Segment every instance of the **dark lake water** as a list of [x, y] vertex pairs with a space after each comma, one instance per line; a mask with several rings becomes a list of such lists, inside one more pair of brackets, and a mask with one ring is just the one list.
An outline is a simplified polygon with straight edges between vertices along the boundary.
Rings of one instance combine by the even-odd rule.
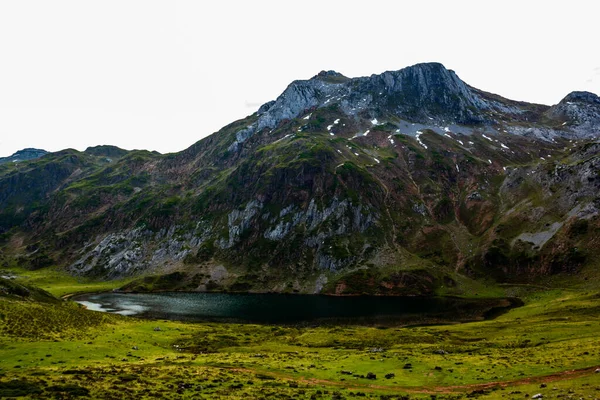
[[511, 307], [512, 303], [505, 299], [463, 299], [447, 297], [398, 297], [364, 296], [340, 297], [317, 295], [255, 294], [195, 293], [174, 292], [170, 293], [117, 293], [111, 292], [76, 296], [74, 300], [92, 310], [156, 319], [165, 319], [195, 321], [227, 321], [284, 324], [309, 323], [356, 323], [360, 324], [403, 323], [425, 323], [448, 322], [480, 319], [493, 314], [497, 314]]

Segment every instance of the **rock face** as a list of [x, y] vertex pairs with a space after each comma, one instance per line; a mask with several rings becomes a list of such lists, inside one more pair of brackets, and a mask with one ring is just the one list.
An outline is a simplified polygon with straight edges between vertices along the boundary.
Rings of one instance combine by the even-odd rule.
[[486, 121], [481, 112], [488, 110], [495, 105], [485, 100], [475, 92], [470, 89], [453, 71], [445, 69], [442, 64], [434, 63], [416, 65], [399, 71], [387, 72], [358, 80], [356, 84], [358, 90], [354, 92], [354, 103], [348, 105], [352, 108], [361, 107], [360, 94], [365, 93], [376, 93], [377, 97], [373, 101], [372, 113], [381, 108], [402, 118], [406, 118], [418, 122], [426, 122], [430, 118], [458, 123], [482, 123]]
[[28, 148], [18, 151], [12, 155], [7, 157], [0, 157], [0, 164], [15, 162], [19, 162], [36, 159], [48, 154], [48, 152], [44, 150], [40, 149], [31, 148]]
[[461, 282], [480, 279], [523, 282], [548, 274], [573, 273], [598, 261], [600, 160], [598, 96], [576, 91], [553, 107], [512, 101], [471, 87], [438, 63], [427, 63], [368, 77], [348, 78], [334, 71], [323, 71], [310, 79], [292, 82], [276, 100], [263, 104], [255, 114], [231, 124], [180, 153], [164, 155], [145, 151], [130, 152], [111, 146], [98, 146], [82, 152], [67, 150], [47, 155], [41, 159], [0, 165], [0, 244], [3, 254], [32, 269], [59, 263], [72, 274], [107, 279], [142, 276], [130, 288], [136, 290], [159, 289], [262, 291], [351, 294], [429, 294], [441, 290], [460, 294]]
[[600, 136], [600, 97], [592, 93], [586, 92], [572, 92], [563, 99], [558, 105], [554, 106], [548, 110], [547, 115], [552, 118], [557, 120], [562, 121], [563, 126], [567, 126], [575, 132], [577, 137], [588, 138], [592, 138]]

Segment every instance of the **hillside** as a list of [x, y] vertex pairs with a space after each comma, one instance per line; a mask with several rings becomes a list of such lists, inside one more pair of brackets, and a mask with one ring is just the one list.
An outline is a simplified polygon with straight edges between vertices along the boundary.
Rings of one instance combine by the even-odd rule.
[[181, 152], [163, 155], [145, 151], [127, 151], [110, 146], [52, 153], [35, 160], [0, 165], [0, 241], [4, 265], [17, 264], [32, 269], [58, 265], [74, 275], [105, 279], [140, 277], [128, 287], [137, 290], [163, 289], [394, 294], [467, 293], [480, 282], [526, 282], [557, 274], [584, 276], [600, 262], [594, 250], [600, 243], [600, 223], [598, 218], [600, 178], [600, 98], [592, 93], [573, 92], [554, 107], [514, 101], [470, 87], [453, 72], [434, 62], [361, 78], [348, 78], [334, 71], [324, 71], [308, 80], [294, 81], [275, 101], [265, 104], [255, 113], [231, 124]]

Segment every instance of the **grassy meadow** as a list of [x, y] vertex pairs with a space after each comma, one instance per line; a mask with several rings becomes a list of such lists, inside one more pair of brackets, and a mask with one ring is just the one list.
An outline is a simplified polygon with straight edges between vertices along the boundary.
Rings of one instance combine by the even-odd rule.
[[[0, 398], [197, 399], [239, 398], [248, 399], [340, 399], [359, 398], [396, 399], [419, 398], [455, 399], [462, 398], [503, 399], [526, 398], [541, 394], [543, 398], [588, 399], [600, 398], [600, 344], [600, 293], [589, 288], [545, 290], [515, 286], [502, 289], [520, 297], [526, 304], [492, 320], [459, 324], [409, 327], [319, 326], [279, 326], [230, 323], [191, 323], [157, 320], [146, 320], [88, 311], [69, 301], [0, 294]], [[14, 282], [37, 286], [58, 297], [70, 293], [110, 289], [110, 283], [79, 282], [58, 272], [50, 273], [15, 271], [18, 276]]]

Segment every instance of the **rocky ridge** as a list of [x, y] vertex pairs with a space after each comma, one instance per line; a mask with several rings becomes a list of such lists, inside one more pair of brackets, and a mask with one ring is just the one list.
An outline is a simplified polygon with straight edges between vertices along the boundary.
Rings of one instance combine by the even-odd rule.
[[[425, 128], [436, 130], [452, 124], [462, 125], [463, 131], [468, 132], [475, 126], [491, 132], [504, 132], [520, 135], [527, 135], [546, 140], [551, 140], [556, 137], [577, 138], [592, 137], [597, 134], [600, 98], [592, 93], [572, 92], [555, 107], [551, 107], [514, 102], [470, 87], [451, 70], [438, 63], [427, 63], [368, 77], [349, 79], [334, 71], [324, 71], [309, 80], [293, 82], [276, 100], [267, 103], [260, 108], [258, 121], [237, 132], [235, 140], [228, 149], [234, 150], [254, 133], [266, 128], [272, 129], [283, 121], [295, 118], [307, 109], [338, 105], [340, 110], [347, 116], [361, 115], [366, 118], [385, 120], [392, 116], [401, 120], [419, 123]], [[547, 129], [528, 122], [543, 118], [551, 118], [564, 124]], [[405, 132], [414, 135], [416, 131]]]

